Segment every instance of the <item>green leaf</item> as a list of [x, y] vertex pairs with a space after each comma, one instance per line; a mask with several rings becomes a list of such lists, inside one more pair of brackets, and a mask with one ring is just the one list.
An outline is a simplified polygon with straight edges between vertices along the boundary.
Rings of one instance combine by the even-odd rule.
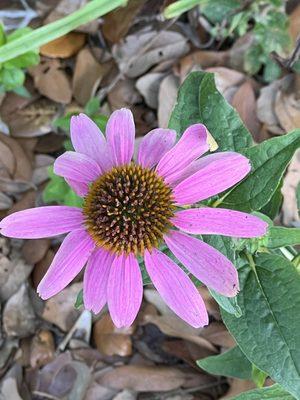
[[31, 93], [25, 88], [27, 87], [21, 86], [18, 87], [14, 89], [13, 88], [13, 92], [22, 97], [27, 98], [31, 98]]
[[74, 305], [75, 308], [78, 309], [82, 306], [83, 306], [84, 302], [83, 304], [83, 289], [81, 289], [78, 294]]
[[93, 115], [92, 120], [96, 123], [100, 130], [104, 133], [106, 128], [107, 120], [108, 122], [108, 117], [104, 115]]
[[32, 32], [33, 31], [32, 28], [28, 27], [24, 27], [19, 29], [18, 29], [11, 33], [7, 35], [7, 41], [8, 43], [20, 38]]
[[249, 158], [252, 166], [251, 171], [245, 180], [244, 180], [233, 189], [229, 193], [222, 202], [222, 207], [250, 212], [259, 210], [270, 201], [280, 183], [284, 173], [294, 153], [300, 146], [300, 129], [296, 129], [289, 134], [267, 140], [242, 152], [245, 156]]
[[102, 16], [120, 6], [126, 5], [126, 0], [94, 0], [87, 3], [84, 7], [65, 17], [43, 26], [17, 38], [15, 37], [11, 40], [12, 35], [16, 35], [15, 31], [10, 37], [11, 41], [0, 48], [0, 63], [10, 60], [29, 51], [34, 50], [47, 43], [75, 29], [79, 26]]
[[[213, 235], [205, 235], [202, 239], [208, 244], [217, 249], [235, 264], [236, 260], [235, 246], [234, 245], [233, 240], [229, 237]], [[237, 302], [236, 297], [230, 298], [224, 296], [220, 294], [209, 288], [209, 291], [213, 297], [217, 302], [219, 306], [229, 313], [233, 314], [238, 318], [241, 314], [241, 310]]]
[[98, 113], [100, 106], [100, 99], [96, 97], [94, 97], [90, 99], [85, 106], [84, 110], [87, 115], [92, 116], [97, 113]]
[[36, 65], [39, 63], [40, 59], [38, 52], [34, 51], [30, 51], [26, 53], [25, 53], [6, 62], [5, 63], [5, 67], [10, 68], [10, 67], [27, 68], [31, 66]]
[[6, 37], [3, 24], [0, 21], [0, 46], [4, 45], [6, 42]]
[[175, 2], [166, 7], [164, 11], [164, 17], [168, 19], [176, 17], [191, 9], [200, 3], [201, 0], [179, 0]]
[[268, 83], [273, 81], [279, 78], [280, 77], [282, 72], [280, 67], [276, 62], [269, 58], [266, 63], [264, 67], [263, 76], [264, 81]]
[[13, 90], [18, 87], [23, 85], [23, 84], [25, 80], [25, 74], [21, 69], [17, 68], [10, 68], [8, 69], [4, 67], [4, 68], [0, 70], [0, 83], [2, 83], [4, 87], [7, 91]]
[[283, 196], [281, 190], [283, 182], [283, 180], [282, 180], [270, 200], [260, 211], [264, 214], [268, 216], [271, 220], [274, 220], [277, 215], [279, 214], [280, 210], [283, 200]]
[[300, 228], [288, 228], [275, 226], [269, 228], [268, 236], [265, 239], [264, 243], [266, 247], [271, 248], [281, 248], [279, 247], [298, 245], [300, 244]]
[[203, 15], [213, 23], [220, 23], [229, 16], [232, 15], [233, 11], [241, 5], [238, 0], [200, 0], [201, 11]]
[[255, 383], [257, 387], [262, 388], [264, 385], [266, 379], [268, 375], [263, 371], [262, 371], [254, 365], [252, 363], [252, 379], [254, 383]]
[[204, 370], [210, 374], [250, 380], [252, 379], [252, 365], [242, 351], [237, 346], [219, 355], [207, 357], [203, 359], [197, 361], [197, 365]]
[[257, 389], [252, 390], [241, 394], [231, 399], [232, 400], [294, 400], [295, 398], [288, 393], [277, 384], [274, 385], [269, 387], [268, 387]]
[[238, 303], [242, 310], [242, 316], [238, 319], [231, 314], [221, 310], [224, 323], [248, 359], [260, 369], [264, 371], [274, 380], [298, 399], [300, 399], [300, 312], [300, 275], [293, 264], [284, 258], [274, 254], [260, 254], [255, 258], [256, 266], [251, 261], [251, 268], [248, 264], [239, 269], [240, 285], [240, 291], [238, 295]]
[[185, 80], [179, 90], [177, 101], [169, 122], [169, 128], [175, 129], [180, 136], [186, 128], [192, 124], [199, 122], [205, 124], [207, 128], [219, 145], [219, 151], [230, 150], [238, 151], [252, 145], [252, 138], [249, 132], [243, 124], [238, 114], [226, 101], [216, 88], [213, 74], [204, 72], [192, 72]]
[[69, 112], [64, 115], [64, 116], [57, 118], [53, 121], [53, 126], [59, 128], [60, 128], [65, 131], [68, 132], [70, 131], [70, 120], [73, 115], [77, 115], [75, 114], [77, 113]]

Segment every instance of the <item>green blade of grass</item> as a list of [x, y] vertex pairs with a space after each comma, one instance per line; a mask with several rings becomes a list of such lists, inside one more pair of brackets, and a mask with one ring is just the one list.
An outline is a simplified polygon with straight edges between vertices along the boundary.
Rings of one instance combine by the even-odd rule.
[[37, 29], [11, 42], [6, 44], [0, 48], [0, 64], [31, 50], [34, 50], [47, 43], [73, 30], [79, 26], [106, 14], [118, 7], [126, 5], [127, 0], [93, 0], [79, 10], [65, 17]]
[[164, 12], [164, 16], [165, 18], [170, 19], [178, 16], [187, 11], [200, 4], [200, 0], [179, 0], [165, 8]]

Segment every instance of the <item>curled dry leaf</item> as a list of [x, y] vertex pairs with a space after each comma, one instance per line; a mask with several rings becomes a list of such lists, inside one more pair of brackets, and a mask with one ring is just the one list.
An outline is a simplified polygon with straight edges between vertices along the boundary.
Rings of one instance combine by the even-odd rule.
[[236, 379], [230, 379], [230, 386], [229, 390], [226, 394], [226, 395], [221, 397], [220, 400], [228, 400], [232, 399], [233, 396], [236, 396], [247, 391], [255, 388], [256, 387], [254, 383], [252, 381]]
[[121, 71], [129, 77], [138, 77], [153, 66], [163, 61], [170, 60], [174, 60], [181, 57], [189, 51], [189, 46], [185, 37], [177, 32], [165, 31], [157, 32], [153, 31], [151, 32], [138, 32], [127, 37], [122, 44], [115, 45], [113, 48], [113, 54], [115, 59], [118, 64]]
[[136, 89], [134, 80], [128, 79], [123, 79], [125, 80], [120, 80], [108, 94], [108, 100], [112, 110], [115, 110], [123, 107], [127, 107], [132, 108], [132, 105], [141, 102], [142, 98]]
[[37, 320], [34, 312], [28, 292], [28, 286], [24, 283], [15, 294], [11, 297], [10, 297], [5, 305], [3, 312], [3, 326], [5, 331], [8, 336], [17, 337], [25, 337], [35, 332]]
[[179, 85], [179, 78], [172, 75], [167, 75], [162, 81], [160, 85], [158, 99], [158, 125], [162, 128], [167, 128], [171, 114], [171, 113], [176, 102]]
[[288, 226], [292, 225], [299, 224], [300, 219], [299, 215], [299, 211], [297, 205], [296, 193], [297, 187], [300, 182], [300, 149], [294, 155], [290, 164], [287, 172], [284, 179], [282, 189], [281, 189], [283, 196], [283, 206], [282, 204], [283, 221], [284, 225]]
[[54, 340], [53, 336], [51, 332], [47, 330], [41, 330], [34, 336], [31, 342], [30, 349], [30, 364], [32, 368], [41, 367], [47, 364], [53, 360], [55, 351], [55, 347]]
[[299, 37], [300, 31], [300, 4], [298, 4], [290, 15], [289, 18], [289, 32], [292, 39], [295, 44], [298, 37]]
[[48, 250], [50, 246], [51, 242], [48, 238], [41, 238], [43, 239], [26, 240], [24, 243], [22, 250], [22, 254], [26, 262], [33, 265], [42, 260]]
[[219, 322], [212, 322], [206, 327], [202, 329], [201, 335], [212, 344], [222, 347], [229, 348], [236, 346], [236, 342], [235, 341], [228, 331], [223, 323]]
[[123, 357], [128, 356], [132, 354], [132, 345], [131, 336], [135, 329], [134, 325], [128, 328], [119, 329], [115, 327], [109, 315], [110, 314], [105, 314], [94, 324], [93, 331], [93, 336], [96, 346], [100, 353], [109, 356], [118, 355]]
[[144, 75], [138, 79], [136, 83], [136, 87], [143, 97], [147, 105], [152, 108], [157, 109], [158, 105], [158, 95], [160, 84], [163, 79], [165, 75], [166, 74], [157, 72], [155, 73], [152, 72]]
[[205, 72], [210, 72], [215, 74], [215, 80], [216, 86], [220, 93], [225, 97], [227, 101], [231, 103], [233, 96], [237, 90], [239, 86], [243, 83], [245, 79], [245, 75], [238, 71], [229, 68], [221, 67], [217, 67], [213, 68], [208, 68]]
[[273, 81], [270, 85], [264, 87], [260, 89], [260, 94], [257, 101], [257, 116], [260, 121], [264, 124], [269, 131], [275, 134], [280, 134], [285, 133], [279, 125], [279, 121], [274, 109], [276, 96], [279, 88], [281, 84], [281, 80]]
[[40, 54], [52, 58], [68, 58], [78, 53], [78, 52], [83, 46], [85, 44], [86, 36], [85, 34], [76, 32], [71, 32], [54, 40], [44, 45], [40, 48]]
[[33, 77], [35, 86], [40, 93], [46, 97], [56, 102], [65, 104], [70, 102], [72, 97], [72, 93], [70, 81], [65, 72], [62, 68], [59, 60], [55, 59], [47, 59], [49, 60], [44, 60], [38, 65], [30, 69], [30, 72]]
[[56, 295], [46, 301], [45, 307], [43, 313], [43, 318], [53, 324], [57, 326], [63, 331], [69, 331], [72, 327], [76, 321], [80, 314], [80, 311], [74, 308], [74, 305], [78, 294], [82, 287], [82, 283], [75, 283], [66, 288]]
[[85, 105], [87, 102], [94, 94], [101, 81], [105, 76], [111, 69], [112, 63], [108, 62], [100, 65], [91, 52], [88, 48], [84, 48], [78, 53], [76, 61], [72, 84], [73, 93], [75, 98], [80, 105]]

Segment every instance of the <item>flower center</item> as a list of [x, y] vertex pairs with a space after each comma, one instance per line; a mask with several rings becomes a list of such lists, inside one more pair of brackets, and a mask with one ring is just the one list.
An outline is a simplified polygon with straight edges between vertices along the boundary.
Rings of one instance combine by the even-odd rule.
[[91, 186], [84, 203], [83, 210], [88, 231], [98, 245], [104, 247], [113, 252], [119, 254], [123, 252], [128, 253], [143, 254], [145, 249], [149, 250], [153, 247], [157, 247], [163, 236], [171, 228], [170, 219], [174, 214], [175, 207], [173, 201], [171, 188], [152, 170], [133, 163], [127, 165], [116, 167], [99, 177]]

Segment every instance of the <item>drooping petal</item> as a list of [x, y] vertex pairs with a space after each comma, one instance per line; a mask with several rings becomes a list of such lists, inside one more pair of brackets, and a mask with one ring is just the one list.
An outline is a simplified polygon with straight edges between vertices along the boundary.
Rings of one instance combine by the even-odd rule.
[[62, 206], [47, 206], [28, 209], [14, 213], [6, 217], [0, 222], [1, 234], [5, 236], [23, 239], [34, 239], [54, 236], [69, 232], [82, 227], [83, 219], [82, 210], [76, 207]]
[[101, 170], [98, 164], [92, 159], [86, 155], [70, 151], [67, 151], [56, 159], [54, 163], [54, 173], [67, 179], [72, 179], [70, 180], [86, 183], [88, 184], [98, 178], [101, 174]]
[[151, 252], [147, 251], [145, 253], [145, 263], [147, 271], [154, 285], [167, 305], [181, 318], [191, 325], [196, 328], [204, 326], [208, 324], [208, 317], [205, 305], [199, 293], [194, 285], [181, 268], [177, 265], [168, 257], [157, 249], [153, 249]]
[[83, 284], [83, 296], [84, 304], [85, 308], [92, 311], [96, 314], [99, 313], [107, 301], [107, 287], [110, 270], [114, 259], [114, 255], [102, 248], [100, 248], [95, 250], [89, 259], [85, 270]]
[[88, 233], [83, 229], [78, 229], [68, 234], [56, 254], [47, 272], [38, 286], [37, 291], [40, 294], [41, 298], [45, 300], [53, 296], [62, 290], [71, 282], [84, 266], [95, 247], [95, 243]]
[[71, 179], [65, 179], [68, 184], [78, 196], [83, 197], [88, 193], [89, 186], [88, 185], [86, 182], [81, 182], [75, 181]]
[[108, 121], [106, 129], [106, 135], [110, 153], [114, 165], [122, 165], [130, 163], [134, 152], [135, 127], [134, 123], [133, 116], [130, 110], [123, 108], [124, 109], [117, 110], [112, 113]]
[[234, 152], [224, 152], [217, 155], [210, 155], [203, 158], [201, 169], [178, 184], [173, 190], [173, 194], [177, 204], [182, 205], [191, 204], [206, 199], [222, 192], [236, 184], [248, 174], [251, 168], [250, 164], [248, 159], [242, 155]]
[[239, 289], [238, 274], [236, 269], [232, 263], [221, 253], [209, 245], [200, 240], [177, 231], [169, 231], [169, 232], [164, 239], [170, 249], [175, 256], [193, 275], [207, 286], [224, 295], [230, 297], [232, 297], [236, 295]]
[[209, 149], [207, 142], [207, 132], [205, 126], [201, 124], [194, 124], [187, 128], [176, 145], [163, 156], [156, 169], [157, 173], [165, 178], [166, 182], [170, 184], [178, 179], [183, 169], [187, 167], [190, 163], [199, 157]]
[[263, 236], [266, 232], [268, 225], [265, 221], [253, 215], [237, 211], [218, 208], [203, 207], [184, 210], [177, 212], [172, 219], [172, 222], [176, 227], [185, 232], [195, 234], [216, 234], [235, 237], [247, 238]]
[[115, 258], [111, 268], [108, 282], [107, 295], [108, 306], [111, 317], [116, 327], [127, 327], [131, 325], [135, 319], [139, 310], [142, 301], [143, 289], [142, 277], [136, 257], [131, 254], [129, 256], [121, 255]]
[[154, 129], [142, 138], [138, 151], [138, 163], [144, 167], [152, 168], [157, 164], [166, 153], [168, 151], [174, 146], [176, 139], [176, 131], [169, 129], [159, 129]]
[[103, 134], [95, 123], [85, 114], [82, 113], [77, 116], [73, 116], [71, 119], [70, 130], [71, 138], [73, 146], [76, 152], [81, 153], [88, 156], [97, 162], [103, 171], [105, 171], [111, 168], [112, 164], [108, 150], [107, 144]]

